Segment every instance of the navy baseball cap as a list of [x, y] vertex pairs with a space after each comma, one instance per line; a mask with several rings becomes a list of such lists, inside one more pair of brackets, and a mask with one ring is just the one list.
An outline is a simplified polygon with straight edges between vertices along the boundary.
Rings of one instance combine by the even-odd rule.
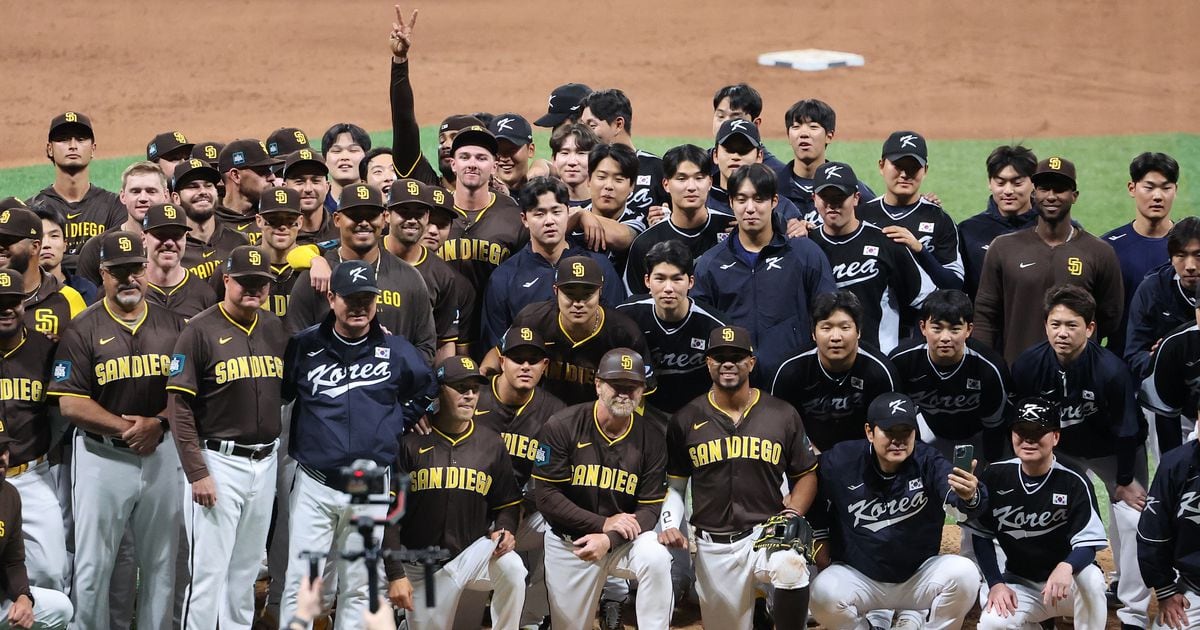
[[1061, 429], [1061, 420], [1058, 408], [1053, 402], [1041, 397], [1027, 397], [1022, 399], [1017, 403], [1012, 427], [1015, 431], [1019, 427], [1038, 428], [1048, 431], [1057, 431]]
[[189, 142], [183, 133], [178, 131], [170, 131], [156, 135], [147, 146], [146, 152], [147, 160], [152, 161], [162, 158], [163, 156], [178, 152], [190, 154], [195, 144]]
[[541, 127], [556, 127], [578, 112], [584, 99], [593, 91], [589, 86], [579, 83], [568, 83], [557, 87], [553, 90], [549, 98], [547, 113], [536, 120], [534, 124]]
[[344, 261], [335, 267], [330, 282], [330, 290], [337, 295], [343, 297], [358, 293], [366, 292], [373, 293], [377, 295], [381, 292], [377, 285], [375, 271], [372, 266], [361, 260]]
[[818, 195], [824, 188], [834, 187], [844, 192], [847, 196], [852, 195], [857, 191], [857, 176], [849, 165], [838, 162], [827, 162], [818, 168], [814, 178], [813, 193]]
[[757, 126], [751, 121], [740, 119], [729, 119], [722, 123], [716, 135], [716, 145], [722, 145], [730, 139], [736, 136], [742, 137], [749, 141], [754, 147], [761, 147], [761, 137]]
[[903, 424], [914, 428], [918, 426], [917, 418], [918, 407], [909, 397], [903, 394], [892, 392], [887, 392], [876, 397], [869, 406], [867, 414], [868, 421], [872, 426], [886, 430]]
[[519, 114], [513, 113], [504, 113], [495, 117], [488, 126], [488, 130], [499, 140], [505, 140], [515, 145], [522, 146], [533, 143], [533, 134], [531, 126], [525, 118]]
[[927, 166], [928, 152], [926, 141], [919, 133], [912, 131], [896, 131], [890, 135], [883, 145], [882, 154], [883, 158], [894, 163], [898, 160], [908, 156], [914, 158], [923, 166]]

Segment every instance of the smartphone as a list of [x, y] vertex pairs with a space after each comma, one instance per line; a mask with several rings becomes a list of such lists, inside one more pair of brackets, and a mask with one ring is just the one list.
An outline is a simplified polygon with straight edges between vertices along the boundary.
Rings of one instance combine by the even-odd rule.
[[974, 450], [974, 446], [969, 444], [955, 445], [953, 456], [953, 466], [969, 473], [972, 469], [972, 465]]

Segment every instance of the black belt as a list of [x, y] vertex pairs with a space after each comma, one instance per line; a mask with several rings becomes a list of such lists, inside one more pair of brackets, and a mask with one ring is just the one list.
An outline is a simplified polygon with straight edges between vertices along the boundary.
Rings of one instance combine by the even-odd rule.
[[551, 528], [551, 533], [568, 543], [572, 543], [573, 544], [576, 537], [562, 532], [559, 530]]
[[731, 544], [746, 538], [753, 534], [754, 530], [750, 529], [739, 532], [731, 533], [712, 533], [697, 529], [696, 536], [708, 542], [719, 544]]
[[[95, 441], [103, 443], [120, 448], [131, 449], [127, 441], [117, 437], [107, 436], [87, 431], [83, 431], [84, 436]], [[160, 436], [158, 443], [161, 444], [164, 438]]]
[[242, 446], [227, 440], [211, 439], [206, 439], [202, 442], [206, 449], [230, 455], [248, 458], [252, 460], [261, 460], [267, 458], [274, 452], [276, 445], [274, 442], [265, 446], [253, 447]]

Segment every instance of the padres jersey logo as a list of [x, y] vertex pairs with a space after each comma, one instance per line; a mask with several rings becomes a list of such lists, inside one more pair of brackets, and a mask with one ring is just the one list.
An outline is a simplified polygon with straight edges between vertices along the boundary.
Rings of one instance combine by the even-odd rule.
[[512, 458], [531, 461], [535, 461], [539, 448], [539, 443], [537, 439], [524, 435], [504, 432], [501, 435], [505, 443], [506, 448]]
[[476, 492], [483, 496], [487, 495], [493, 483], [493, 478], [485, 472], [474, 469], [462, 467], [436, 467], [419, 469], [413, 473], [410, 491], [415, 492], [436, 489], [455, 489]]
[[1051, 169], [1058, 170], [1061, 168], [1062, 164], [1061, 159], [1057, 157], [1052, 157], [1048, 159], [1048, 165]]
[[689, 448], [689, 457], [694, 467], [698, 468], [710, 464], [732, 459], [741, 459], [758, 460], [773, 465], [778, 465], [782, 455], [782, 444], [770, 440], [753, 436], [729, 436], [707, 441]]
[[[11, 401], [42, 402], [45, 398], [44, 383], [38, 380], [23, 378], [6, 378], [0, 380], [0, 398]], [[3, 430], [3, 423], [0, 421], [0, 430]]]
[[624, 493], [630, 495], [636, 495], [638, 478], [637, 474], [596, 464], [581, 464], [572, 467], [571, 485], [592, 487]]
[[1069, 273], [1074, 276], [1082, 276], [1083, 264], [1080, 258], [1076, 257], [1070, 257], [1067, 261], [1067, 268]]
[[[34, 311], [35, 326], [35, 330], [44, 334], [51, 335], [57, 335], [59, 328], [59, 317], [55, 315], [53, 309], [47, 308], [39, 308]], [[7, 277], [1, 276], [0, 277], [7, 281]], [[7, 284], [1, 281], [0, 284]]]

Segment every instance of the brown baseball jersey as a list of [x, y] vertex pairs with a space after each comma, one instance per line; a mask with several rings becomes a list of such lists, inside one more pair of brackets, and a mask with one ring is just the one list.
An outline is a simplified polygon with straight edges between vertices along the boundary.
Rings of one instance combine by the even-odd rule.
[[[636, 350], [645, 360], [651, 356], [641, 329], [633, 320], [618, 311], [601, 307], [598, 326], [592, 334], [582, 339], [572, 339], [563, 328], [556, 300], [529, 304], [521, 310], [514, 319], [511, 326], [526, 326], [542, 333], [550, 362], [540, 385], [569, 405], [595, 400], [595, 372], [601, 358], [607, 351], [619, 347], [627, 347]], [[648, 384], [646, 392], [652, 392], [653, 386]]]
[[46, 399], [46, 386], [57, 345], [47, 337], [27, 329], [20, 332], [21, 340], [14, 349], [0, 353], [0, 420], [5, 424], [5, 431], [13, 440], [10, 446], [10, 467], [18, 466], [46, 454], [50, 446], [50, 423]]
[[526, 401], [517, 407], [503, 404], [496, 393], [497, 379], [504, 378], [499, 375], [492, 377], [489, 387], [481, 387], [474, 418], [476, 423], [501, 434], [514, 468], [518, 485], [524, 488], [529, 479], [538, 448], [537, 437], [542, 427], [550, 416], [565, 408], [565, 404], [555, 396], [546, 392], [539, 387], [535, 387]]
[[[604, 519], [619, 513], [633, 513], [644, 532], [655, 528], [665, 495], [666, 444], [663, 436], [640, 417], [635, 415], [625, 432], [613, 439], [601, 430], [596, 414], [599, 401], [569, 407], [553, 415], [541, 429], [533, 474], [537, 506], [556, 534], [573, 537], [602, 532]], [[609, 533], [614, 545], [625, 541], [619, 534]]]
[[334, 223], [332, 214], [322, 207], [320, 210], [322, 219], [321, 225], [314, 231], [306, 231], [301, 229], [297, 236], [296, 243], [300, 245], [311, 244], [320, 244], [332, 241], [337, 242], [340, 238], [340, 232]]
[[[447, 435], [435, 427], [429, 435], [405, 435], [395, 469], [410, 476], [405, 515], [400, 524], [385, 531], [385, 548], [394, 550], [401, 546], [416, 549], [438, 546], [446, 549], [454, 556], [489, 532], [489, 525], [495, 522], [494, 529], [515, 532], [519, 523], [521, 494], [513, 475], [512, 464], [500, 435], [489, 429], [472, 422], [466, 431], [458, 436]], [[389, 580], [403, 576], [402, 563], [389, 559], [386, 564]]]
[[74, 270], [76, 257], [83, 245], [88, 239], [99, 235], [108, 230], [118, 229], [128, 218], [128, 212], [116, 194], [95, 185], [90, 185], [88, 190], [79, 202], [72, 203], [67, 201], [50, 185], [25, 202], [31, 209], [46, 208], [56, 210], [64, 216], [65, 224], [63, 231], [66, 248], [63, 261], [63, 267], [70, 271]]
[[256, 246], [260, 243], [262, 236], [256, 221], [256, 208], [251, 208], [246, 215], [223, 206], [218, 206], [215, 211], [217, 221], [225, 225], [232, 231], [246, 238], [250, 245]]
[[88, 307], [81, 295], [73, 288], [65, 285], [56, 277], [42, 270], [40, 287], [33, 294], [24, 299], [24, 321], [27, 327], [44, 335], [59, 337], [65, 332], [73, 318]]
[[181, 282], [171, 287], [161, 287], [151, 283], [147, 283], [146, 300], [150, 303], [156, 304], [179, 315], [186, 320], [217, 303], [217, 298], [212, 288], [198, 278], [187, 272]]
[[209, 241], [202, 241], [193, 237], [189, 234], [186, 239], [186, 245], [181, 263], [184, 268], [201, 279], [206, 279], [212, 276], [215, 272], [228, 257], [234, 248], [251, 243], [246, 235], [231, 229], [221, 222], [217, 222], [215, 231]]
[[147, 302], [140, 318], [132, 323], [123, 322], [109, 307], [107, 299], [102, 299], [79, 315], [63, 337], [56, 352], [48, 394], [52, 396], [69, 396], [90, 398], [115, 415], [127, 414], [154, 417], [166, 408], [166, 386], [174, 345], [184, 326], [183, 318], [160, 306]]
[[430, 293], [432, 303], [434, 323], [439, 345], [448, 343], [468, 344], [472, 337], [467, 319], [474, 311], [475, 291], [466, 278], [447, 263], [431, 253], [428, 249], [422, 247], [422, 257], [412, 265], [422, 276]]
[[15, 601], [18, 596], [25, 595], [33, 601], [25, 563], [25, 552], [22, 528], [21, 498], [18, 490], [6, 481], [0, 481], [0, 564], [3, 568], [0, 590], [8, 601]]
[[281, 319], [268, 312], [260, 312], [249, 326], [243, 326], [229, 317], [220, 303], [196, 315], [187, 325], [175, 344], [166, 389], [173, 394], [169, 417], [185, 474], [191, 483], [208, 475], [202, 451], [202, 441], [206, 439], [228, 440], [245, 445], [267, 444], [279, 437], [281, 428], [280, 410], [284, 352], [288, 339]]
[[734, 424], [729, 413], [716, 405], [711, 392], [696, 398], [673, 415], [668, 427], [668, 454], [667, 475], [677, 478], [691, 478], [693, 492], [691, 524], [703, 531], [725, 533], [746, 531], [778, 513], [784, 506], [780, 480], [785, 474], [791, 482], [816, 469], [817, 460], [809, 442], [799, 415], [791, 405], [753, 388], [750, 402], [738, 424]]
[[[454, 209], [458, 215], [451, 224], [448, 237], [438, 250], [438, 255], [458, 271], [468, 280], [476, 295], [483, 295], [492, 272], [514, 252], [518, 251], [528, 240], [528, 232], [522, 224], [519, 206], [510, 197], [492, 192], [489, 204], [475, 216], [474, 221], [469, 221], [466, 212], [456, 205]], [[471, 315], [466, 321], [476, 325], [479, 320], [478, 312], [483, 300], [477, 300]]]
[[[275, 277], [271, 284], [270, 293], [267, 300], [263, 302], [261, 308], [270, 312], [281, 318], [286, 316], [291, 295], [298, 274], [289, 264], [285, 263], [280, 265], [269, 265]], [[208, 283], [216, 295], [218, 301], [224, 300], [225, 291], [223, 270], [219, 267], [209, 279]]]
[[[430, 362], [434, 356], [436, 339], [429, 293], [419, 272], [383, 248], [378, 248], [378, 258], [375, 263], [377, 283], [381, 292], [378, 299], [377, 320], [392, 334], [402, 336], [419, 349]], [[293, 284], [286, 322], [289, 332], [294, 333], [323, 321], [330, 311], [327, 297], [318, 295], [311, 285], [308, 270], [304, 270]], [[322, 254], [333, 269], [341, 262], [338, 247]]]

